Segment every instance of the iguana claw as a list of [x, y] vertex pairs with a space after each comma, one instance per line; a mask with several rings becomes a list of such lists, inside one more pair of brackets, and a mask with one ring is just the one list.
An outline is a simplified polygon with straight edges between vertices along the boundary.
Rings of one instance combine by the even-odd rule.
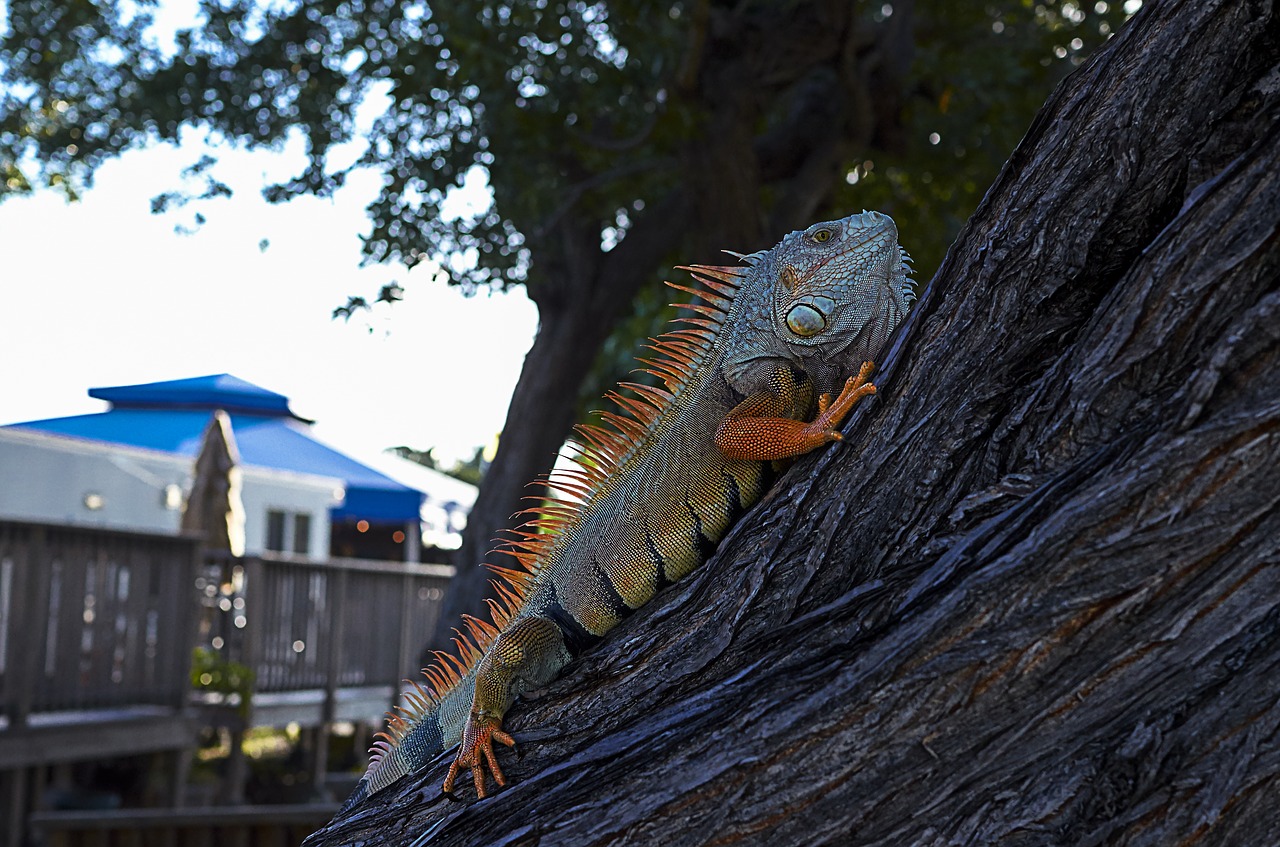
[[820, 395], [818, 402], [818, 416], [803, 429], [804, 436], [817, 436], [824, 437], [826, 441], [843, 441], [843, 436], [838, 429], [859, 399], [876, 393], [875, 385], [867, 382], [875, 366], [870, 362], [864, 362], [857, 375], [848, 378], [840, 394], [833, 400], [829, 394]]
[[514, 739], [500, 729], [501, 719], [478, 715], [474, 711], [467, 722], [458, 754], [451, 766], [442, 786], [443, 793], [452, 793], [455, 779], [461, 769], [470, 769], [478, 798], [486, 798], [484, 768], [486, 763], [498, 786], [505, 786], [506, 782], [493, 748], [494, 740], [508, 747], [515, 747]]

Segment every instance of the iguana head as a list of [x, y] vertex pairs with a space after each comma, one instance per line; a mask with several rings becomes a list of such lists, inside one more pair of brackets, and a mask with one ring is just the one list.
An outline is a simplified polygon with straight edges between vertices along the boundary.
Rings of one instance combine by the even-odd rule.
[[739, 257], [755, 267], [756, 279], [768, 285], [751, 308], [756, 335], [752, 351], [740, 351], [738, 374], [745, 377], [749, 359], [780, 358], [793, 362], [810, 374], [821, 391], [834, 391], [864, 361], [872, 360], [908, 310], [913, 291], [906, 263], [909, 259], [898, 243], [896, 226], [888, 215], [866, 211], [846, 218], [814, 224], [804, 230], [791, 233], [770, 250]]

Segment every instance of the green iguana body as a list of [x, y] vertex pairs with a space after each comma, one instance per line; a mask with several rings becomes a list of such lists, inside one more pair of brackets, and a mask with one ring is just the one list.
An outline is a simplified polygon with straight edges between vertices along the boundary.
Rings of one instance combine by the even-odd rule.
[[484, 766], [505, 785], [492, 745], [515, 743], [501, 729], [501, 719], [518, 694], [547, 683], [575, 656], [669, 584], [705, 561], [741, 513], [760, 499], [774, 463], [840, 439], [839, 426], [856, 400], [876, 390], [867, 381], [871, 359], [906, 312], [911, 289], [893, 221], [880, 213], [866, 212], [790, 234], [773, 249], [741, 257], [742, 268], [698, 266], [689, 268], [708, 290], [683, 289], [705, 300], [687, 324], [653, 341], [659, 358], [641, 361], [666, 387], [624, 384], [627, 394], [609, 393], [625, 414], [601, 413], [608, 426], [579, 425], [576, 469], [554, 472], [546, 481], [555, 496], [538, 507], [503, 550], [520, 561], [520, 569], [497, 569], [499, 599], [490, 603], [492, 623], [466, 617], [456, 657], [444, 655], [424, 672], [431, 685], [418, 687], [375, 744], [369, 768], [344, 809], [423, 766], [451, 745], [462, 744], [443, 786], [448, 792], [461, 769], [471, 769], [478, 796], [485, 796]]

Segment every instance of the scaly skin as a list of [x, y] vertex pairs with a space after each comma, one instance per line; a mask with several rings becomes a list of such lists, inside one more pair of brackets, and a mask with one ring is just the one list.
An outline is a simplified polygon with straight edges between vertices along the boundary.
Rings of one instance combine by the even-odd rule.
[[523, 566], [518, 570], [500, 569], [499, 601], [491, 604], [492, 624], [468, 617], [458, 643], [460, 659], [444, 656], [426, 672], [431, 687], [420, 688], [375, 745], [371, 766], [344, 810], [457, 744], [460, 748], [442, 787], [450, 793], [459, 775], [469, 770], [478, 797], [486, 796], [486, 767], [498, 785], [506, 784], [493, 744], [515, 745], [501, 728], [504, 714], [518, 695], [549, 681], [574, 657], [661, 590], [706, 560], [738, 517], [760, 499], [778, 462], [842, 439], [838, 429], [857, 400], [876, 391], [868, 380], [874, 355], [906, 312], [911, 289], [894, 225], [888, 217], [871, 211], [792, 233], [773, 249], [741, 257], [743, 268], [689, 267], [710, 291], [690, 291], [709, 304], [690, 306], [700, 317], [680, 319], [691, 325], [654, 340], [661, 359], [643, 360], [666, 388], [625, 385], [630, 394], [610, 393], [625, 415], [602, 414], [609, 427], [578, 426], [579, 469], [550, 476], [547, 485], [561, 496], [541, 505], [505, 550]]

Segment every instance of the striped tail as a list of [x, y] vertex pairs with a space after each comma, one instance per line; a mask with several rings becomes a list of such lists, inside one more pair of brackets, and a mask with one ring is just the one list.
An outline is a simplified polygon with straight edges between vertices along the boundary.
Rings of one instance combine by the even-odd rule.
[[406, 705], [389, 714], [387, 729], [379, 733], [373, 745], [368, 769], [342, 807], [339, 814], [344, 813], [371, 795], [384, 789], [399, 779], [424, 767], [436, 757], [459, 742], [474, 694], [474, 674], [469, 668], [438, 696], [417, 685], [405, 695]]

